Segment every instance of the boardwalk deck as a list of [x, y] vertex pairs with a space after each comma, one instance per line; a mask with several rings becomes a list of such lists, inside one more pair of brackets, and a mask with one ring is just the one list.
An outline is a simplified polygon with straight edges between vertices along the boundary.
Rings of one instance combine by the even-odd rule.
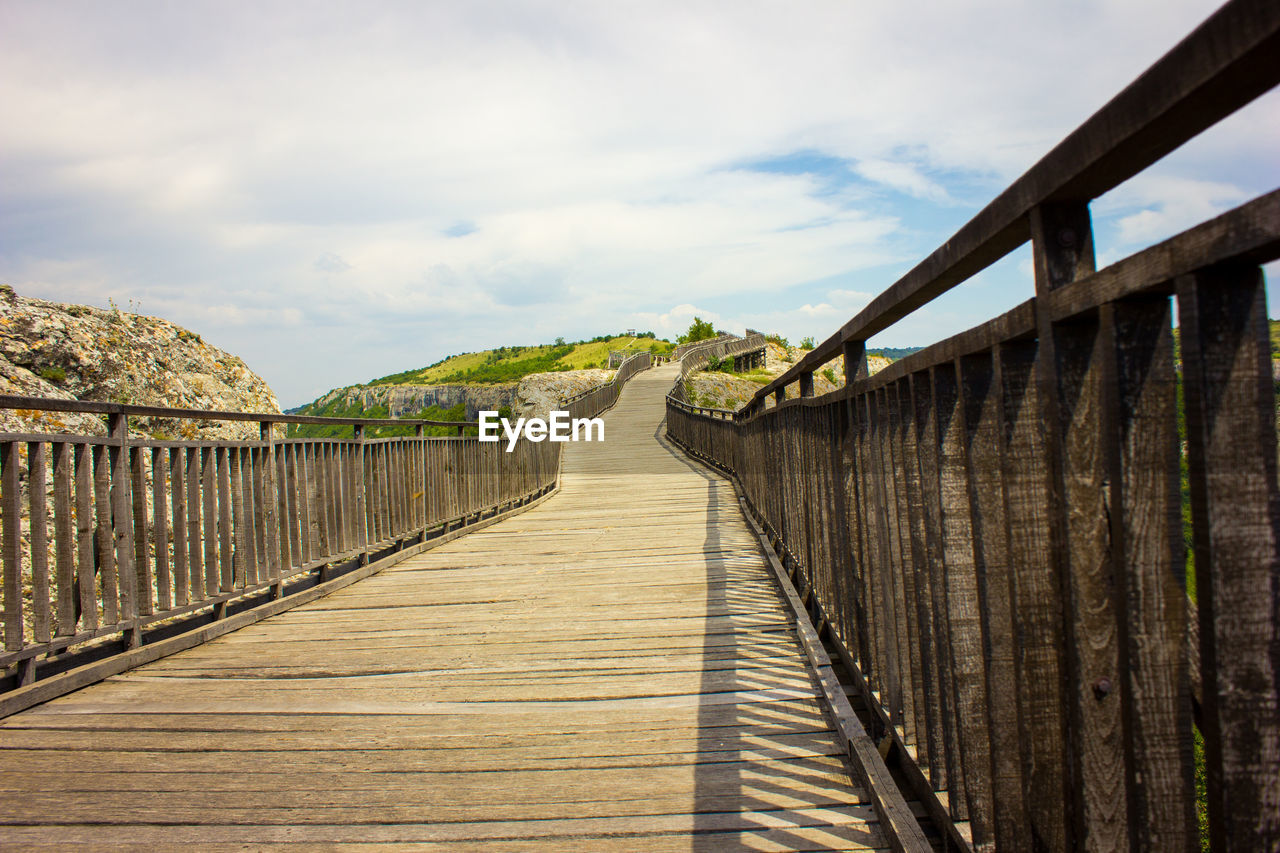
[[6, 719], [0, 729], [0, 847], [89, 846], [243, 848], [287, 844], [447, 845], [448, 849], [556, 850], [877, 849], [885, 844], [867, 795], [854, 785], [823, 709], [796, 632], [728, 482], [670, 452], [658, 439], [664, 396], [678, 367], [648, 371], [633, 379], [607, 421], [607, 442], [567, 446], [561, 493], [526, 513], [416, 557], [320, 601]]

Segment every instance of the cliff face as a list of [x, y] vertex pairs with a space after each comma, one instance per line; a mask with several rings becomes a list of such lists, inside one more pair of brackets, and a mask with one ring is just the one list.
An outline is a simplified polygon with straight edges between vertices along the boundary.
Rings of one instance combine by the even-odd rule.
[[466, 420], [476, 420], [481, 410], [495, 411], [507, 405], [518, 416], [546, 416], [549, 411], [559, 408], [566, 400], [611, 380], [615, 371], [596, 369], [535, 373], [525, 377], [517, 384], [475, 385], [392, 385], [354, 386], [333, 390], [311, 405], [320, 410], [337, 404], [343, 407], [358, 403], [366, 410], [376, 407], [385, 407], [391, 417], [411, 417], [433, 405], [446, 409], [464, 404]]
[[378, 386], [357, 386], [335, 389], [317, 400], [313, 405], [317, 407], [326, 407], [336, 402], [346, 405], [361, 403], [364, 409], [386, 406], [390, 417], [412, 417], [422, 410], [434, 405], [447, 409], [461, 404], [465, 405], [467, 420], [474, 420], [479, 410], [496, 410], [503, 406], [512, 406], [516, 397], [516, 385], [475, 386], [455, 385], [428, 386], [406, 385], [382, 385]]
[[[200, 336], [162, 319], [128, 313], [20, 297], [9, 286], [0, 286], [0, 394], [36, 396], [223, 411], [280, 413], [279, 403], [268, 385], [238, 358], [202, 341]], [[257, 424], [129, 418], [132, 432], [166, 438], [205, 439], [257, 439], [259, 431]], [[105, 433], [105, 425], [101, 416], [0, 410], [0, 431]]]

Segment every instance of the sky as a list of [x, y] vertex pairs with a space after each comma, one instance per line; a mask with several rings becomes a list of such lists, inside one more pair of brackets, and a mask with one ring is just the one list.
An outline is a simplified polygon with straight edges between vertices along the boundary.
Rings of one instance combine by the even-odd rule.
[[[242, 358], [292, 407], [337, 387], [425, 365], [456, 352], [584, 338], [634, 327], [674, 339], [698, 315], [729, 331], [759, 330], [822, 340], [940, 244], [1073, 129], [1214, 11], [1213, 0], [815, 1], [525, 0], [68, 2], [64, 0], [0, 0], [0, 279], [25, 296], [131, 310], [172, 320]], [[1280, 186], [1280, 93], [1273, 91], [1092, 205], [1100, 267]], [[872, 339], [871, 346], [923, 345], [977, 324], [1033, 295], [1030, 255], [1026, 247]]]

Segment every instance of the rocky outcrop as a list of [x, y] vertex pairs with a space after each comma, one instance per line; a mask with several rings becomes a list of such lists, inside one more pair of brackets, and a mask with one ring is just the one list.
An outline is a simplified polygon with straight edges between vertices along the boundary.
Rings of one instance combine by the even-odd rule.
[[528, 417], [546, 417], [550, 411], [561, 408], [566, 401], [612, 380], [616, 371], [600, 369], [578, 370], [531, 374], [520, 381], [518, 388], [519, 408], [512, 407], [516, 414]]
[[[279, 403], [268, 385], [239, 358], [202, 341], [200, 336], [165, 320], [125, 312], [20, 297], [9, 286], [0, 286], [0, 393], [219, 411], [280, 413]], [[131, 432], [157, 437], [212, 440], [258, 438], [257, 424], [214, 421], [130, 418]], [[69, 432], [103, 434], [105, 427], [99, 416], [0, 410], [0, 430], [16, 432]]]
[[416, 385], [380, 385], [376, 386], [352, 386], [331, 391], [311, 404], [319, 410], [336, 403], [343, 408], [358, 404], [365, 410], [385, 406], [390, 417], [412, 417], [422, 410], [434, 405], [446, 409], [464, 404], [467, 420], [474, 420], [479, 410], [498, 410], [503, 406], [514, 406], [517, 390], [515, 385], [468, 386], [462, 385], [421, 386]]
[[318, 399], [311, 407], [317, 410], [347, 409], [358, 404], [362, 410], [385, 407], [390, 417], [412, 417], [432, 405], [447, 409], [463, 404], [466, 420], [476, 420], [480, 411], [496, 411], [506, 406], [519, 416], [544, 416], [550, 411], [561, 407], [566, 400], [611, 380], [615, 371], [597, 369], [530, 374], [515, 384], [476, 385], [362, 385], [336, 389]]
[[[697, 405], [720, 409], [737, 410], [750, 401], [768, 379], [781, 375], [807, 354], [808, 350], [783, 346], [770, 341], [765, 348], [765, 368], [752, 374], [758, 381], [716, 371], [694, 373], [687, 380], [686, 394], [689, 401]], [[814, 395], [821, 396], [844, 386], [843, 359], [839, 357], [819, 368], [814, 374]], [[890, 360], [881, 356], [868, 356], [868, 369], [873, 375], [891, 364]], [[786, 399], [798, 397], [798, 385], [794, 383], [786, 388]]]

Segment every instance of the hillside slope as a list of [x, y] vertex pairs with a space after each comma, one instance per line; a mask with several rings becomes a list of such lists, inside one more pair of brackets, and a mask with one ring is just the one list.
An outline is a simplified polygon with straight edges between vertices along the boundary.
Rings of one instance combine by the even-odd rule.
[[[669, 352], [674, 345], [651, 336], [603, 335], [588, 341], [531, 346], [506, 346], [478, 352], [458, 354], [428, 366], [374, 379], [370, 382], [334, 389], [312, 402], [291, 411], [305, 415], [382, 418], [416, 418], [432, 420], [474, 420], [480, 410], [507, 410], [518, 416], [543, 416], [570, 398], [610, 380], [613, 372], [606, 369], [610, 353]], [[314, 436], [336, 434], [334, 427], [302, 426], [290, 429], [290, 436]], [[395, 435], [408, 429], [380, 429], [377, 435]], [[448, 434], [448, 427], [427, 431]]]
[[[11, 287], [0, 285], [0, 393], [5, 394], [223, 411], [280, 413], [279, 401], [265, 381], [247, 367], [241, 359], [203, 341], [199, 335], [160, 318], [18, 296]], [[257, 439], [260, 431], [257, 424], [130, 418], [131, 430], [136, 434], [165, 438], [204, 439]], [[104, 435], [106, 426], [101, 416], [9, 410], [0, 410], [0, 430], [18, 432], [70, 432]]]

